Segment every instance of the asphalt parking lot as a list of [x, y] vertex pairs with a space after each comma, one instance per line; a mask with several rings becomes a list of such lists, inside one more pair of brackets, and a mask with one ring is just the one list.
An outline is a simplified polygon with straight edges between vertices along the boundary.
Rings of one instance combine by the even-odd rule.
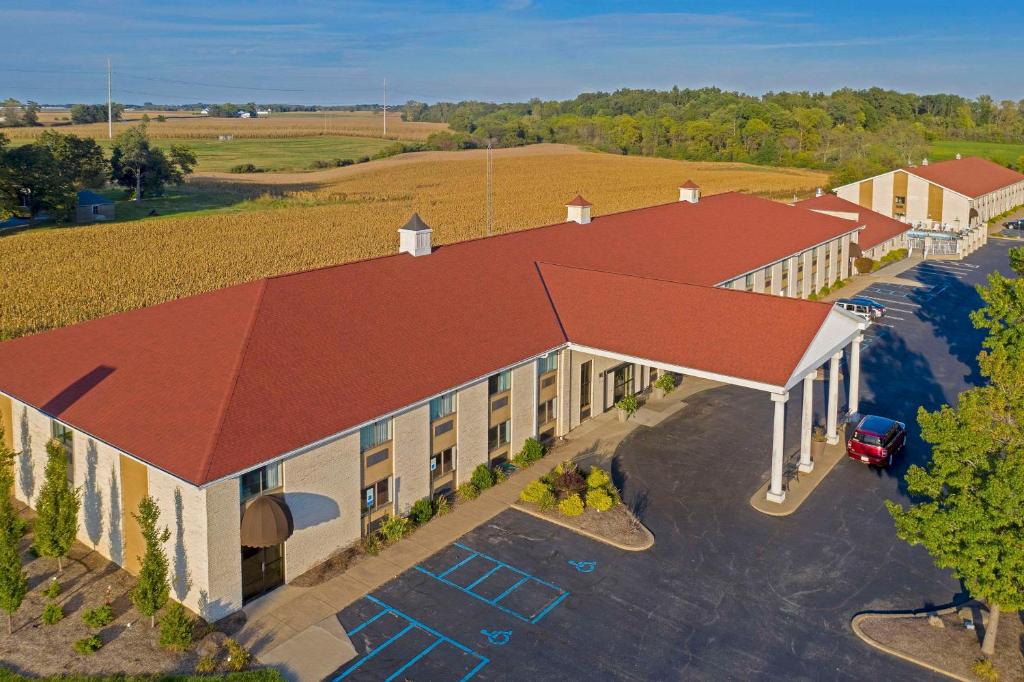
[[[849, 629], [849, 619], [860, 610], [924, 607], [964, 598], [958, 583], [934, 567], [927, 554], [896, 539], [883, 501], [904, 498], [902, 475], [911, 462], [924, 462], [928, 451], [917, 438], [916, 407], [936, 408], [979, 379], [974, 362], [981, 339], [966, 315], [981, 303], [973, 287], [995, 268], [1009, 272], [1006, 253], [1011, 243], [995, 240], [962, 263], [926, 262], [900, 275], [921, 287], [876, 285], [864, 293], [891, 306], [883, 324], [868, 329], [862, 368], [861, 410], [905, 420], [912, 433], [905, 457], [890, 471], [878, 471], [848, 460], [840, 463], [794, 516], [775, 518], [758, 514], [746, 500], [768, 476], [772, 405], [763, 393], [727, 386], [694, 396], [687, 407], [657, 428], [637, 430], [621, 444], [611, 464], [626, 499], [656, 536], [656, 545], [647, 552], [623, 552], [510, 509], [339, 614], [360, 656], [335, 673], [334, 679], [475, 679], [760, 679], [911, 680], [930, 679], [924, 671], [868, 648]], [[795, 396], [786, 415], [789, 450], [798, 444], [799, 396]]]

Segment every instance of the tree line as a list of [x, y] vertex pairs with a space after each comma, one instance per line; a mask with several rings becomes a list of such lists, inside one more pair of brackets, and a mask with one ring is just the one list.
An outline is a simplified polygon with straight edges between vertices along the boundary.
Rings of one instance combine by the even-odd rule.
[[496, 146], [514, 146], [540, 142], [556, 142], [587, 145], [603, 151], [691, 160], [737, 161], [835, 170], [837, 181], [850, 181], [912, 162], [919, 162], [931, 141], [950, 138], [975, 141], [1024, 142], [1024, 100], [998, 102], [985, 95], [973, 99], [951, 94], [916, 95], [878, 88], [837, 90], [831, 93], [771, 92], [757, 96], [713, 88], [683, 89], [676, 87], [666, 91], [629, 89], [582, 94], [571, 100], [494, 103], [475, 101], [426, 103], [409, 100], [403, 107], [403, 120], [447, 122], [454, 132], [437, 134], [430, 143], [438, 148], [461, 148], [485, 146], [489, 140]]
[[[13, 98], [9, 98], [0, 103], [0, 127], [29, 127], [42, 125], [38, 116], [41, 107], [37, 102], [31, 101], [23, 103]], [[69, 108], [68, 119], [71, 124], [84, 124], [102, 122], [106, 122], [111, 115], [114, 122], [122, 120], [125, 105], [118, 103], [112, 103], [108, 108], [108, 104], [74, 104]]]
[[107, 182], [126, 188], [135, 200], [150, 196], [160, 196], [167, 184], [180, 184], [195, 167], [196, 159], [192, 151], [184, 146], [172, 145], [166, 150], [151, 145], [144, 124], [124, 130], [114, 139], [109, 160], [95, 140], [49, 130], [43, 132], [33, 143], [11, 147], [6, 137], [0, 134], [0, 219], [16, 214], [32, 218], [42, 213], [61, 221], [71, 218], [75, 211], [76, 194], [80, 189], [103, 187]]

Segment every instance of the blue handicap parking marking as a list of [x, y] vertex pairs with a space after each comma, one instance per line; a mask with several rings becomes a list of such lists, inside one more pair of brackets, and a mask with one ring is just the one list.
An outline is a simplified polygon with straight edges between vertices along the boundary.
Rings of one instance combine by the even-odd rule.
[[401, 679], [450, 679], [462, 681], [471, 679], [489, 662], [488, 658], [376, 598], [368, 594], [365, 599], [379, 610], [347, 632], [354, 643], [365, 643], [366, 652], [345, 668], [333, 681], [366, 679], [391, 681]]
[[512, 634], [512, 630], [492, 630], [483, 629], [479, 632], [488, 639], [489, 643], [499, 646], [503, 646], [509, 642]]
[[571, 560], [567, 562], [578, 571], [582, 573], [591, 573], [597, 568], [597, 561], [575, 561]]
[[451, 555], [447, 554], [449, 564], [441, 567], [436, 560], [429, 568], [423, 565], [416, 565], [416, 570], [521, 620], [531, 623], [537, 623], [568, 596], [569, 592], [554, 584], [537, 577], [486, 554], [474, 550], [460, 543], [454, 543], [456, 560], [451, 562]]

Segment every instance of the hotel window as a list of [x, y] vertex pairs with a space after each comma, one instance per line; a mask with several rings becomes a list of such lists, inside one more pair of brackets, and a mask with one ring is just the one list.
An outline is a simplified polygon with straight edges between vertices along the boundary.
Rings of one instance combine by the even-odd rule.
[[543, 403], [538, 406], [538, 425], [543, 425], [556, 419], [556, 401], [554, 398]]
[[365, 451], [392, 440], [392, 424], [390, 419], [384, 419], [363, 427], [360, 431], [360, 438], [361, 450]]
[[780, 284], [781, 288], [785, 289], [788, 284], [790, 271], [789, 264], [789, 259], [783, 261], [781, 265], [781, 275]]
[[539, 358], [537, 363], [538, 369], [538, 374], [543, 374], [557, 369], [558, 363], [558, 355], [555, 351], [544, 357]]
[[772, 284], [773, 280], [773, 267], [765, 268], [765, 290], [769, 292], [771, 291]]
[[898, 195], [895, 198], [895, 205], [901, 207], [906, 206], [906, 197]]
[[488, 449], [492, 452], [510, 444], [510, 420], [505, 421], [490, 428], [488, 434]]
[[455, 468], [455, 448], [454, 446], [431, 455], [430, 466], [431, 481], [435, 481], [451, 473]]
[[278, 490], [283, 487], [281, 462], [275, 462], [264, 466], [241, 475], [240, 479], [240, 500], [243, 505], [249, 500], [261, 495]]
[[581, 365], [580, 396], [580, 419], [581, 421], [590, 417], [591, 411], [592, 375], [593, 361], [587, 361]]
[[390, 484], [391, 476], [377, 482], [363, 489], [362, 498], [362, 512], [365, 514], [375, 511], [390, 503]]
[[430, 400], [430, 420], [433, 421], [440, 419], [454, 413], [455, 409], [455, 393], [449, 393]]
[[64, 448], [67, 466], [67, 480], [73, 484], [74, 480], [74, 445], [73, 438], [74, 434], [73, 430], [61, 423], [55, 420], [51, 420], [51, 437], [59, 442]]
[[509, 390], [511, 386], [511, 370], [507, 370], [491, 376], [488, 381], [489, 395], [494, 395], [498, 393], [504, 392]]
[[754, 274], [748, 274], [745, 278], [745, 291], [753, 291], [754, 285]]

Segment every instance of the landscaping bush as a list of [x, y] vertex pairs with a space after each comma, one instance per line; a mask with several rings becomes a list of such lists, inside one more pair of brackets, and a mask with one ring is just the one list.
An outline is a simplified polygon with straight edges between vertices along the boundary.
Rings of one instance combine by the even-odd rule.
[[472, 473], [470, 481], [476, 488], [480, 492], [493, 486], [495, 482], [494, 475], [491, 469], [485, 464], [481, 464], [476, 467]]
[[881, 264], [887, 264], [906, 259], [909, 253], [907, 249], [902, 248], [891, 251], [883, 256], [880, 260]]
[[525, 502], [532, 503], [545, 510], [554, 507], [556, 503], [556, 497], [550, 486], [540, 480], [536, 480], [527, 485], [520, 494], [520, 499]]
[[831, 291], [830, 287], [828, 285], [824, 285], [818, 292], [818, 296], [820, 297], [824, 297], [828, 295]]
[[191, 647], [195, 622], [189, 613], [180, 603], [172, 602], [160, 621], [159, 645], [167, 651], [182, 652]]
[[447, 514], [451, 511], [451, 506], [447, 495], [441, 495], [435, 501], [435, 515], [440, 516]]
[[376, 533], [371, 533], [360, 539], [360, 547], [365, 554], [372, 556], [376, 556], [379, 552], [381, 548], [381, 543], [379, 535]]
[[615, 407], [622, 411], [626, 414], [627, 418], [630, 417], [638, 411], [639, 407], [639, 401], [635, 395], [627, 395], [615, 403]]
[[195, 671], [200, 674], [207, 674], [214, 673], [217, 669], [218, 663], [216, 658], [212, 655], [207, 654], [201, 657], [198, 661], [196, 665]]
[[573, 517], [581, 515], [584, 510], [584, 504], [582, 499], [579, 494], [574, 493], [563, 499], [558, 504], [558, 510], [560, 514], [569, 517]]
[[808, 300], [813, 301], [818, 301], [820, 297], [818, 293], [813, 291], [808, 295]]
[[512, 459], [513, 464], [520, 468], [524, 468], [541, 459], [545, 453], [545, 448], [539, 441], [534, 438], [528, 438], [524, 444], [522, 449]]
[[64, 615], [62, 607], [60, 604], [50, 603], [44, 607], [41, 618], [44, 624], [51, 625], [55, 624], [63, 619]]
[[465, 482], [457, 488], [457, 494], [460, 500], [465, 501], [470, 501], [475, 499], [479, 496], [480, 492], [479, 488], [471, 482]]
[[978, 678], [986, 682], [997, 682], [1000, 676], [997, 670], [995, 669], [991, 660], [986, 658], [983, 658], [976, 661], [972, 666], [971, 671]]
[[608, 473], [603, 469], [596, 466], [592, 466], [586, 480], [586, 484], [589, 489], [601, 489], [609, 487], [611, 484], [611, 479]]
[[595, 488], [589, 490], [586, 494], [586, 507], [595, 509], [600, 512], [606, 511], [612, 508], [615, 504], [613, 498], [605, 488]]
[[412, 507], [410, 513], [410, 517], [416, 525], [421, 525], [426, 523], [434, 516], [434, 509], [430, 498], [423, 498], [416, 501]]
[[572, 495], [580, 495], [584, 493], [587, 487], [586, 481], [578, 469], [576, 465], [570, 462], [562, 462], [549, 474], [548, 481], [560, 499]]
[[230, 173], [240, 174], [245, 173], [255, 173], [262, 172], [262, 169], [251, 163], [244, 163], [233, 166], [229, 169]]
[[508, 474], [506, 468], [502, 465], [498, 465], [491, 469], [493, 477], [495, 484], [503, 483], [508, 478]]
[[843, 287], [847, 284], [846, 280], [839, 279], [833, 283], [831, 287], [832, 291], [835, 291]]
[[111, 606], [108, 604], [93, 609], [89, 609], [83, 612], [82, 619], [84, 623], [90, 627], [97, 628], [103, 627], [110, 624], [114, 618]]
[[44, 592], [44, 596], [50, 599], [54, 599], [60, 595], [62, 590], [60, 585], [56, 578], [54, 578], [47, 587]]
[[98, 636], [94, 635], [75, 641], [72, 648], [78, 653], [82, 655], [90, 655], [102, 648], [103, 642]]
[[671, 373], [663, 373], [654, 383], [655, 387], [665, 392], [666, 395], [674, 391], [676, 387], [675, 378]]
[[252, 655], [248, 650], [233, 639], [228, 638], [225, 642], [225, 646], [227, 653], [227, 657], [225, 662], [228, 669], [235, 672], [239, 672], [246, 669], [252, 661]]
[[409, 520], [401, 516], [389, 516], [381, 526], [379, 531], [382, 538], [387, 544], [391, 544], [403, 538], [409, 531]]
[[309, 168], [315, 170], [319, 169], [323, 169], [335, 167], [334, 161], [329, 160], [325, 160], [320, 159], [312, 161], [309, 165]]
[[862, 256], [855, 259], [854, 264], [855, 267], [859, 273], [864, 274], [872, 272], [875, 266], [875, 261], [868, 257]]

